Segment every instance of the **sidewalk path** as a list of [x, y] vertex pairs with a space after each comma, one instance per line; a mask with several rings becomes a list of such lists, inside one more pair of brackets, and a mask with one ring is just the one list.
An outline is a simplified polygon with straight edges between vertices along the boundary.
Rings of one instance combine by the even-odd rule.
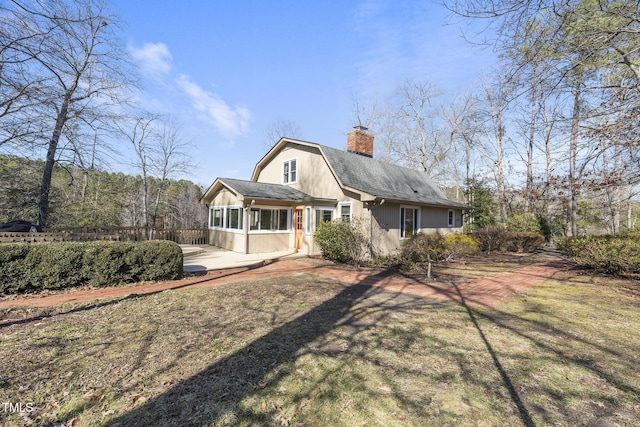
[[0, 301], [0, 309], [11, 307], [47, 307], [56, 305], [126, 297], [134, 295], [143, 295], [172, 290], [200, 288], [239, 282], [281, 277], [306, 273], [338, 281], [349, 285], [366, 284], [392, 292], [405, 293], [419, 297], [445, 299], [477, 306], [492, 308], [505, 301], [515, 294], [546, 280], [558, 272], [569, 267], [571, 263], [559, 258], [459, 284], [455, 286], [433, 282], [424, 283], [413, 279], [394, 275], [383, 277], [356, 271], [349, 271], [323, 266], [314, 266], [304, 262], [295, 260], [280, 261], [255, 269], [244, 268], [168, 282], [74, 291], [45, 296], [28, 296]]

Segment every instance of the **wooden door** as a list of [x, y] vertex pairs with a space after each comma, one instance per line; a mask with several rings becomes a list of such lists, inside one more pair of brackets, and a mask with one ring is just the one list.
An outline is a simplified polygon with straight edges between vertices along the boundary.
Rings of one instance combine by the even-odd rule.
[[295, 237], [295, 249], [298, 250], [302, 249], [304, 235], [304, 231], [303, 208], [296, 208], [294, 217]]

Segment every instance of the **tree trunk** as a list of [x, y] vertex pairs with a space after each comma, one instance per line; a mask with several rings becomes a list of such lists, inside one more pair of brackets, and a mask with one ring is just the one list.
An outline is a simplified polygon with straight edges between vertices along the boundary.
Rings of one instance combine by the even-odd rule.
[[49, 199], [53, 169], [56, 159], [57, 148], [63, 128], [68, 118], [68, 110], [71, 100], [72, 90], [68, 90], [65, 94], [60, 110], [58, 112], [55, 125], [52, 136], [49, 142], [41, 184], [40, 196], [38, 206], [38, 223], [40, 227], [45, 228], [47, 224], [48, 213], [49, 209]]
[[581, 98], [582, 74], [579, 74], [576, 79], [573, 110], [571, 121], [569, 168], [569, 180], [568, 184], [569, 188], [568, 215], [569, 230], [572, 237], [577, 237], [578, 233], [577, 226], [577, 212], [578, 208], [577, 199], [578, 190], [577, 185], [576, 169], [577, 155], [577, 148], [579, 133], [580, 112], [581, 104]]
[[526, 213], [530, 212], [530, 208], [533, 185], [533, 155], [535, 131], [537, 110], [537, 89], [536, 74], [534, 69], [534, 80], [532, 90], [531, 111], [531, 115], [529, 133], [529, 138], [527, 150], [527, 170], [526, 187], [525, 204], [524, 209]]

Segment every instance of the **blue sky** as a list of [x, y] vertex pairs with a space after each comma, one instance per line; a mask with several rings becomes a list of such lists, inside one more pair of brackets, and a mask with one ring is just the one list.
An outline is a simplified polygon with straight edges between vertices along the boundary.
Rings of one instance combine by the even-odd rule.
[[143, 84], [142, 103], [145, 108], [172, 116], [180, 124], [183, 135], [192, 143], [196, 166], [186, 178], [207, 187], [217, 176], [249, 179], [255, 164], [267, 151], [266, 131], [274, 122], [286, 120], [298, 124], [302, 139], [341, 148], [346, 146], [346, 134], [355, 123], [354, 100], [364, 104], [375, 98], [384, 98], [406, 79], [429, 80], [450, 95], [466, 90], [490, 70], [494, 60], [491, 51], [474, 48], [464, 41], [460, 34], [471, 31], [465, 24], [448, 18], [448, 11], [432, 1], [388, 0], [341, 1], [246, 1], [192, 0], [183, 2], [160, 0], [113, 0], [113, 9], [125, 21], [123, 37], [134, 60], [139, 66]]

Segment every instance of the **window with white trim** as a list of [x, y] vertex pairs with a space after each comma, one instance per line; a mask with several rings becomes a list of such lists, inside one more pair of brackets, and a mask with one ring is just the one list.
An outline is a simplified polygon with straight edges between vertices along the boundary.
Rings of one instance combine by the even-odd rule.
[[455, 223], [455, 215], [453, 210], [448, 210], [448, 227], [454, 227]]
[[223, 225], [223, 208], [219, 207], [214, 207], [210, 209], [210, 227], [222, 227]]
[[328, 222], [332, 221], [334, 212], [334, 209], [322, 208], [316, 208], [315, 211], [315, 216], [316, 220], [315, 224], [316, 228], [323, 222]]
[[342, 221], [351, 222], [352, 213], [351, 212], [351, 203], [340, 203], [339, 206], [339, 214]]
[[293, 159], [283, 162], [283, 184], [297, 183], [297, 163], [296, 159]]
[[400, 239], [409, 238], [418, 233], [418, 209], [401, 207], [400, 212]]
[[307, 234], [311, 234], [311, 207], [306, 207], [305, 210], [305, 233]]
[[272, 209], [252, 208], [250, 216], [250, 230], [277, 231], [283, 231], [290, 230], [289, 209]]
[[226, 219], [224, 228], [239, 230], [242, 230], [242, 226], [243, 210], [241, 207], [226, 207]]

